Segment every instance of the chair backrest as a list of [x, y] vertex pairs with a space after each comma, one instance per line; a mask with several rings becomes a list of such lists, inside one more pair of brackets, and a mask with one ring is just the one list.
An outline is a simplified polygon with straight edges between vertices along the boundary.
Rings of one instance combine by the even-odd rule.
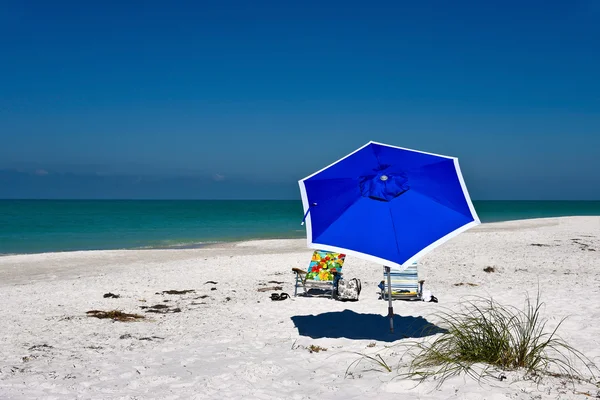
[[343, 265], [345, 258], [345, 254], [317, 250], [313, 253], [306, 278], [307, 280], [322, 281], [333, 281], [334, 277], [334, 273], [341, 274]]
[[[397, 269], [390, 269], [391, 289], [392, 294], [400, 294], [405, 293], [410, 294], [414, 294], [418, 293], [419, 288], [418, 265], [415, 261], [412, 265], [408, 266], [405, 270], [401, 271]], [[387, 274], [384, 266], [384, 279], [385, 291], [387, 291]]]

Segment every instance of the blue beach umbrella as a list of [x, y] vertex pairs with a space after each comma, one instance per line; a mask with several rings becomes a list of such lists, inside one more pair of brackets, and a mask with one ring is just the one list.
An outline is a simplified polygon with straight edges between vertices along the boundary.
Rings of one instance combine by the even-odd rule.
[[308, 247], [343, 253], [390, 267], [404, 268], [456, 235], [480, 223], [464, 182], [457, 158], [433, 154], [373, 142], [369, 142], [352, 153], [317, 172], [299, 181], [305, 217]]

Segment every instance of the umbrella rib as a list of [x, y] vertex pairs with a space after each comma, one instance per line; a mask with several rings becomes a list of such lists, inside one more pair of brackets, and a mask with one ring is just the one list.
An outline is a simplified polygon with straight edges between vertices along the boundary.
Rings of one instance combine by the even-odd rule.
[[[388, 206], [388, 210], [389, 212], [393, 230], [395, 232], [397, 232], [396, 229], [393, 216], [392, 213], [391, 207]], [[398, 241], [398, 237], [396, 234], [395, 240], [398, 254], [400, 254], [400, 247]]]
[[376, 148], [378, 147], [372, 146], [372, 151], [375, 158], [379, 167], [381, 167], [382, 164], [376, 151]]
[[446, 162], [448, 162], [448, 160], [440, 160], [431, 163], [425, 164], [420, 166], [407, 169], [404, 169], [404, 172], [408, 173], [422, 170], [423, 168], [430, 167], [434, 165], [439, 164]]
[[314, 178], [311, 178], [309, 182], [314, 182], [319, 181], [317, 182], [335, 181], [354, 180], [358, 179], [358, 177], [352, 177], [332, 178], [323, 178], [319, 179], [318, 176]]
[[[450, 161], [453, 162], [453, 160], [451, 159], [443, 159], [441, 160], [437, 160], [430, 162], [411, 168], [401, 168], [402, 170], [406, 172], [417, 171], [422, 169], [428, 167], [438, 164], [445, 163]], [[379, 162], [379, 160], [376, 155], [376, 157], [378, 162]], [[399, 167], [403, 167], [400, 163]]]
[[463, 216], [473, 218], [473, 217], [470, 213], [466, 214], [458, 210], [457, 210], [453, 207], [446, 204], [442, 203], [436, 199], [415, 189], [411, 188], [412, 191], [419, 194], [424, 197], [425, 197], [438, 204], [459, 214]]
[[441, 160], [437, 160], [433, 162], [425, 164], [422, 165], [414, 168], [409, 169], [408, 171], [412, 171], [424, 168], [425, 167], [429, 167], [433, 165], [444, 163], [451, 161], [453, 162], [453, 160], [449, 159], [445, 159]]
[[[355, 178], [327, 178], [329, 179], [325, 179], [315, 180], [316, 181], [322, 182], [335, 181], [344, 181], [349, 180], [354, 182]], [[320, 205], [321, 204], [326, 203], [333, 198], [337, 198], [337, 194], [332, 192], [329, 196], [325, 198], [320, 200]], [[343, 210], [344, 212], [348, 209], [347, 208]], [[316, 203], [318, 207], [319, 203]], [[356, 201], [352, 203], [353, 205]]]
[[[351, 207], [356, 204], [356, 202], [360, 200], [362, 198], [360, 197], [359, 197], [344, 208], [342, 212], [338, 213], [340, 214], [328, 224], [328, 228], [323, 231], [319, 236], [325, 233], [336, 221], [340, 219], [343, 214]], [[313, 236], [313, 241], [315, 241], [318, 239], [314, 237]]]

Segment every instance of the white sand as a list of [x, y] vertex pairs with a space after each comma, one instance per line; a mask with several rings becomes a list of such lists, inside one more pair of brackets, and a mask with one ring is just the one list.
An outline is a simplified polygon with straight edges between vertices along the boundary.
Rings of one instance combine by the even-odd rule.
[[[523, 379], [523, 373], [510, 373], [507, 380], [485, 385], [460, 377], [450, 379], [438, 390], [432, 380], [414, 388], [414, 382], [390, 374], [366, 370], [369, 365], [352, 369], [353, 375], [345, 378], [346, 369], [358, 356], [351, 352], [380, 353], [393, 365], [406, 363], [394, 349], [384, 349], [405, 334], [409, 334], [420, 316], [435, 324], [433, 313], [445, 307], [455, 308], [461, 299], [470, 295], [491, 296], [504, 303], [522, 307], [527, 292], [535, 296], [538, 284], [546, 305], [544, 309], [551, 329], [564, 317], [568, 317], [558, 333], [596, 363], [600, 363], [600, 217], [575, 217], [486, 224], [468, 231], [434, 251], [422, 261], [420, 272], [428, 288], [440, 299], [440, 303], [395, 302], [397, 336], [387, 334], [387, 304], [378, 298], [376, 286], [381, 279], [381, 267], [349, 257], [344, 268], [345, 276], [361, 278], [363, 286], [360, 302], [350, 303], [321, 298], [297, 298], [275, 303], [269, 299], [270, 294], [256, 291], [266, 281], [283, 281], [283, 290], [293, 295], [293, 267], [306, 267], [311, 254], [302, 240], [278, 240], [247, 242], [202, 249], [186, 250], [101, 251], [8, 256], [0, 258], [0, 399], [179, 399], [196, 398], [317, 399], [400, 398], [423, 399], [588, 399], [597, 395], [599, 388], [586, 382], [566, 387], [560, 378], [547, 378], [539, 384]], [[180, 307], [181, 313], [144, 314], [151, 318], [143, 322], [125, 323], [86, 317], [85, 311], [95, 309], [144, 313], [139, 306], [165, 304]], [[170, 289], [196, 289], [195, 293], [183, 295], [155, 294]], [[304, 348], [310, 345], [326, 347], [327, 352], [311, 353]], [[102, 298], [107, 291], [121, 295], [118, 299]], [[483, 272], [486, 266], [494, 266], [496, 273]], [[454, 286], [460, 282], [479, 285]]]

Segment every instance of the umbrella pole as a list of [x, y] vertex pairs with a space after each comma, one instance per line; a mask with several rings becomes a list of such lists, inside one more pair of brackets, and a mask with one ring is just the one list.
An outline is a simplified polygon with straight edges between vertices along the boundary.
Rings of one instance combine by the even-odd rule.
[[393, 309], [391, 291], [391, 271], [390, 267], [386, 266], [384, 266], [387, 276], [387, 284], [388, 288], [387, 292], [388, 300], [388, 315], [390, 323], [390, 332], [394, 334], [393, 318], [394, 314]]

